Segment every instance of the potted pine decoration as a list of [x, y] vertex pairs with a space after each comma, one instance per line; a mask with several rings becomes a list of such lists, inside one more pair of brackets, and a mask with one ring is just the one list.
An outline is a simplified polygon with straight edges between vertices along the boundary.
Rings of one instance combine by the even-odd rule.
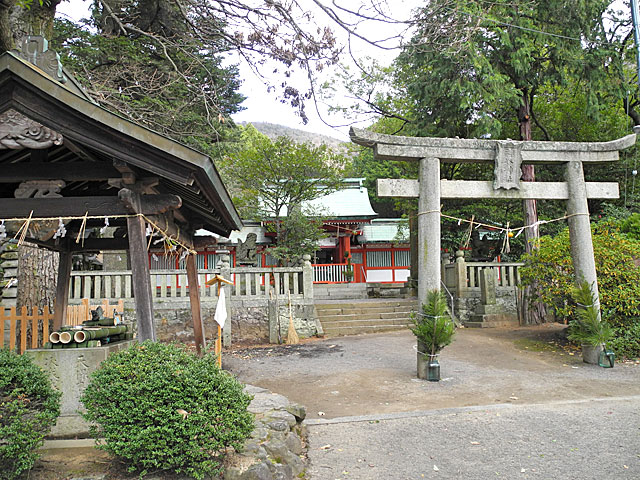
[[598, 299], [588, 282], [583, 281], [573, 288], [571, 293], [573, 300], [577, 303], [576, 316], [569, 322], [569, 333], [568, 337], [570, 340], [581, 344], [584, 363], [599, 364], [601, 356], [607, 356], [611, 367], [613, 364], [613, 352], [606, 352], [605, 345], [612, 339], [614, 334], [611, 325], [607, 322], [601, 319]]
[[411, 315], [413, 326], [411, 330], [417, 338], [417, 370], [418, 378], [436, 382], [440, 380], [440, 368], [438, 357], [440, 351], [452, 342], [455, 332], [455, 325], [450, 315], [446, 300], [442, 293], [436, 289], [427, 293], [427, 301], [422, 306], [422, 312]]

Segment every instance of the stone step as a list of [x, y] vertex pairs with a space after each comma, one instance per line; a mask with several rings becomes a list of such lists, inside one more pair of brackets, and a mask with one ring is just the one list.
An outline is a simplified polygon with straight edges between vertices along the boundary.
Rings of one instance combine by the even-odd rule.
[[384, 318], [385, 315], [393, 316], [398, 314], [409, 315], [413, 310], [408, 307], [388, 307], [384, 308], [344, 308], [340, 309], [334, 308], [330, 310], [318, 310], [318, 316], [322, 318], [335, 316], [336, 315], [368, 315], [372, 317], [377, 317]]
[[331, 336], [352, 335], [366, 333], [375, 333], [402, 330], [408, 327], [404, 326], [396, 325], [371, 325], [373, 326], [347, 327], [329, 328], [324, 330], [325, 336]]
[[399, 308], [413, 310], [417, 308], [417, 303], [414, 301], [394, 301], [373, 302], [367, 303], [363, 302], [335, 303], [314, 303], [318, 312], [339, 309], [337, 310], [352, 309], [378, 309]]
[[410, 319], [410, 312], [378, 312], [374, 313], [368, 312], [370, 313], [351, 313], [327, 315], [319, 315], [319, 318], [322, 323], [334, 321], [368, 320], [383, 320], [381, 321], [403, 318]]
[[406, 329], [412, 322], [410, 316], [412, 312], [416, 310], [417, 302], [415, 298], [403, 299], [396, 299], [390, 300], [374, 300], [359, 302], [316, 303], [317, 314], [326, 335], [334, 336], [339, 335], [349, 335]]
[[344, 327], [380, 326], [405, 326], [411, 323], [409, 319], [405, 318], [406, 319], [393, 319], [382, 321], [379, 319], [370, 319], [348, 320], [339, 320], [322, 323], [324, 329]]
[[414, 310], [408, 306], [399, 306], [395, 307], [380, 307], [370, 308], [348, 307], [340, 309], [333, 309], [317, 310], [319, 316], [322, 317], [340, 315], [365, 315], [378, 316], [388, 314], [394, 314], [398, 313], [409, 314]]

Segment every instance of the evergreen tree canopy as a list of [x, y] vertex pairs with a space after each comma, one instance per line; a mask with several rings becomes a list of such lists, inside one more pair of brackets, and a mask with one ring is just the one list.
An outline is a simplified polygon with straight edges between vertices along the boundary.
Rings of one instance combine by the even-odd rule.
[[613, 87], [622, 88], [620, 83], [622, 64], [618, 50], [625, 25], [620, 16], [609, 9], [610, 0], [530, 0], [526, 1], [502, 0], [433, 0], [419, 12], [416, 20], [417, 32], [397, 60], [398, 81], [404, 85], [414, 111], [413, 120], [423, 129], [437, 136], [484, 137], [502, 138], [504, 121], [508, 121], [519, 124], [521, 138], [528, 139], [525, 129], [531, 129], [530, 121], [535, 119], [534, 101], [543, 87], [563, 85], [572, 80], [587, 92], [587, 108], [593, 119], [598, 116], [600, 93]]

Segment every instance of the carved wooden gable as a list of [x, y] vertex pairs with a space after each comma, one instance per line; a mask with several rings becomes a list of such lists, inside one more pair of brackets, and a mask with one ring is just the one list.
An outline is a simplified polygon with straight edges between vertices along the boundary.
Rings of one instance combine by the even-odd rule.
[[61, 134], [29, 118], [13, 109], [9, 109], [0, 114], [0, 149], [20, 149], [24, 148], [35, 149], [46, 149], [54, 145], [60, 145], [64, 142]]

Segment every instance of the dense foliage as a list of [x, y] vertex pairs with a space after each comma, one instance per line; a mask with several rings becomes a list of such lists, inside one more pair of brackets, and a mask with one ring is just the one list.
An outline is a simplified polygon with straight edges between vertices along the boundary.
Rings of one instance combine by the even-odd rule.
[[79, 25], [67, 20], [56, 19], [52, 47], [61, 53], [63, 63], [76, 77], [94, 98], [105, 107], [138, 123], [207, 153], [211, 153], [211, 144], [229, 136], [227, 118], [241, 109], [240, 104], [245, 98], [238, 93], [240, 82], [236, 65], [222, 67], [222, 53], [229, 47], [221, 40], [205, 42], [194, 37], [187, 24], [182, 21], [176, 5], [164, 15], [172, 21], [154, 22], [144, 26], [149, 35], [133, 31], [125, 33], [109, 24], [103, 10], [95, 9], [92, 16]]
[[222, 456], [228, 446], [239, 447], [244, 439], [249, 436], [253, 428], [253, 416], [246, 410], [252, 398], [243, 392], [243, 386], [227, 372], [218, 368], [212, 354], [198, 357], [174, 345], [144, 342], [112, 355], [92, 374], [90, 382], [81, 399], [87, 410], [85, 418], [94, 424], [91, 429], [93, 436], [105, 439], [99, 447], [120, 457], [129, 463], [131, 471], [140, 470], [142, 475], [151, 470], [165, 470], [188, 474], [198, 479], [220, 472]]
[[[609, 222], [601, 222], [592, 226], [592, 233], [599, 292], [603, 318], [615, 326], [618, 336], [628, 328], [633, 328], [640, 314], [640, 305], [637, 300], [640, 296], [640, 269], [637, 264], [640, 257], [640, 241], [622, 233], [616, 224]], [[525, 285], [537, 280], [540, 286], [539, 294], [542, 301], [552, 308], [558, 319], [575, 319], [576, 304], [570, 300], [572, 289], [575, 283], [575, 276], [570, 253], [569, 229], [565, 229], [555, 236], [542, 236], [539, 251], [524, 256], [525, 266], [520, 269], [521, 279]]]
[[32, 467], [39, 455], [37, 451], [42, 445], [44, 437], [55, 423], [59, 413], [59, 404], [60, 394], [53, 389], [48, 376], [25, 355], [18, 355], [6, 349], [0, 349], [0, 478], [9, 480], [18, 478]]
[[624, 326], [614, 326], [614, 338], [609, 342], [609, 346], [620, 355], [631, 358], [640, 358], [640, 318], [629, 318]]
[[[442, 136], [478, 137], [487, 134], [500, 138], [504, 119], [524, 128], [532, 119], [533, 104], [542, 86], [563, 84], [569, 79], [579, 79], [589, 96], [588, 108], [595, 114], [599, 100], [597, 91], [621, 64], [610, 62], [617, 46], [614, 41], [620, 38], [619, 24], [623, 19], [607, 9], [609, 2], [598, 0], [583, 1], [575, 8], [568, 8], [567, 3], [554, 0], [518, 2], [503, 0], [488, 2], [481, 0], [435, 0], [428, 3], [416, 16], [417, 33], [404, 49], [397, 62], [402, 66], [400, 74], [408, 94], [423, 109], [415, 121], [429, 128], [436, 127]], [[609, 16], [610, 22], [600, 21], [605, 16]]]

